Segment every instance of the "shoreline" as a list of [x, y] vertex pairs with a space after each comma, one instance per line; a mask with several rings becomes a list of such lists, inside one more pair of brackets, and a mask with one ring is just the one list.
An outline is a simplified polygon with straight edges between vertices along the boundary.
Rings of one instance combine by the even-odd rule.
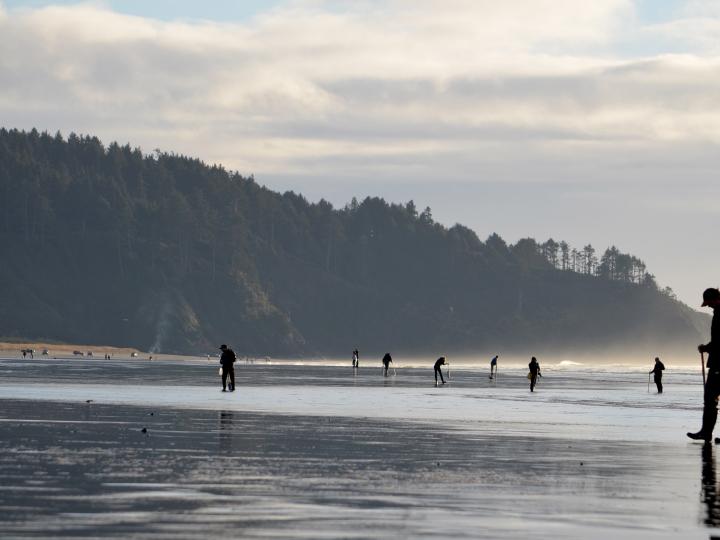
[[0, 354], [21, 354], [22, 349], [33, 349], [37, 355], [41, 355], [43, 350], [47, 349], [51, 353], [69, 353], [71, 356], [75, 350], [82, 351], [84, 354], [91, 350], [93, 353], [116, 354], [124, 354], [129, 355], [133, 353], [144, 354], [139, 349], [128, 347], [120, 347], [104, 345], [71, 344], [63, 343], [56, 343], [26, 340], [14, 342], [8, 341], [0, 341]]

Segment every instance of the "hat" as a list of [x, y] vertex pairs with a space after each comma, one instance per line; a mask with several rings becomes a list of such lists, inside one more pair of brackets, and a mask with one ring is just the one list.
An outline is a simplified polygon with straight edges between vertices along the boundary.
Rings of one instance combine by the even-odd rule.
[[227, 349], [227, 345], [226, 344], [222, 344], [219, 348], [220, 350], [224, 350]]
[[711, 301], [715, 300], [720, 299], [720, 291], [716, 288], [707, 288], [703, 293], [703, 302], [700, 307], [708, 306]]

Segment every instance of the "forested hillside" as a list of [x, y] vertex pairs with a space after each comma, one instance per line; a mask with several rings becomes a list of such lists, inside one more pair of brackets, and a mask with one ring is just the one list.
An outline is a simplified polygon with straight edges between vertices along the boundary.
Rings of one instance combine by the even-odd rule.
[[130, 147], [113, 144], [106, 147], [95, 137], [62, 136], [2, 129], [0, 133], [0, 244], [4, 259], [0, 267], [0, 337], [121, 345], [167, 352], [206, 352], [227, 341], [241, 354], [286, 355], [346, 353], [356, 346], [366, 351], [434, 352], [532, 350], [536, 348], [589, 349], [623, 345], [656, 350], [678, 344], [693, 346], [700, 342], [708, 320], [674, 299], [670, 290], [660, 291], [641, 260], [612, 247], [600, 254], [590, 245], [575, 249], [563, 242], [524, 239], [510, 246], [494, 233], [484, 241], [461, 224], [448, 228], [434, 222], [429, 208], [419, 213], [412, 202], [400, 206], [372, 197], [337, 210], [324, 201], [312, 205], [297, 193], [274, 193], [249, 178], [185, 157], [160, 153], [150, 156]]

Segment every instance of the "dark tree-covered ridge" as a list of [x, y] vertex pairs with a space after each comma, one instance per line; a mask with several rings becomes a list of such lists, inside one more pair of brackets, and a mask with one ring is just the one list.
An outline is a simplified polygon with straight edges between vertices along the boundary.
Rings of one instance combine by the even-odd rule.
[[106, 147], [95, 137], [0, 129], [0, 245], [5, 256], [0, 269], [0, 337], [123, 345], [168, 352], [201, 352], [228, 341], [241, 354], [297, 355], [346, 353], [356, 346], [366, 351], [394, 350], [407, 352], [513, 350], [542, 347], [590, 348], [614, 345], [696, 344], [707, 321], [659, 288], [641, 260], [610, 246], [599, 258], [591, 244], [578, 249], [552, 239], [541, 243], [527, 237], [510, 246], [496, 233], [483, 240], [462, 224], [447, 228], [435, 222], [429, 208], [419, 212], [412, 201], [401, 205], [370, 197], [335, 210], [326, 200], [313, 204], [294, 192], [276, 193], [257, 184], [254, 179], [191, 158], [159, 152], [146, 156], [138, 149], [113, 143]]

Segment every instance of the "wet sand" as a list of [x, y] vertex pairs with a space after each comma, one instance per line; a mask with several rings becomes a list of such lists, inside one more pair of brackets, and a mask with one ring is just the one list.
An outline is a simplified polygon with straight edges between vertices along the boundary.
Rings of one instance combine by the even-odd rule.
[[550, 370], [535, 393], [530, 395], [521, 369], [490, 382], [482, 372], [458, 371], [447, 387], [432, 387], [432, 370], [406, 369], [385, 380], [378, 369], [365, 368], [355, 377], [350, 369], [324, 366], [237, 366], [237, 393], [220, 393], [215, 363], [107, 362], [100, 360], [44, 360], [39, 363], [0, 359], [0, 535], [4, 538], [76, 537], [201, 538], [214, 537], [291, 538], [609, 538], [708, 538], [720, 522], [714, 447], [685, 441], [684, 431], [698, 428], [700, 393], [696, 374], [677, 371], [666, 376], [666, 394], [647, 393], [645, 373], [628, 371], [616, 374]]

